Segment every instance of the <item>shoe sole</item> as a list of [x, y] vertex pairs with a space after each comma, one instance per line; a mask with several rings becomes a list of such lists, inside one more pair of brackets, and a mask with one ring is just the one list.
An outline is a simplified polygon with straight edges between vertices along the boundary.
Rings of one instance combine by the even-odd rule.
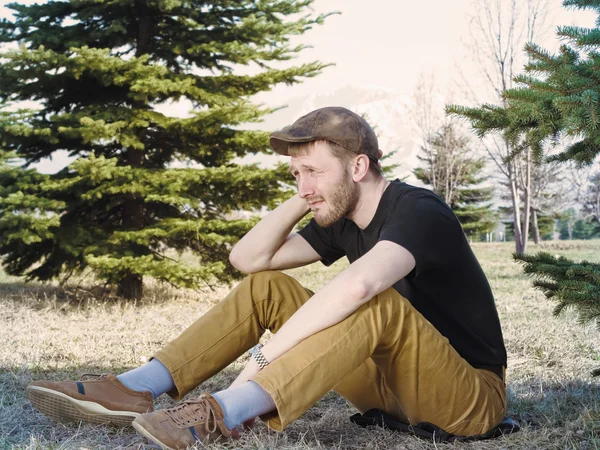
[[56, 421], [66, 423], [84, 421], [82, 422], [101, 424], [110, 424], [118, 426], [128, 427], [132, 425], [132, 421], [141, 414], [129, 411], [116, 411], [110, 410], [99, 404], [91, 401], [78, 400], [60, 392], [37, 386], [28, 386], [26, 389], [26, 394], [33, 406], [45, 415]]
[[177, 450], [164, 444], [155, 437], [143, 427], [143, 426], [136, 422], [133, 422], [132, 425], [135, 430], [140, 434], [154, 443], [158, 445], [164, 450]]

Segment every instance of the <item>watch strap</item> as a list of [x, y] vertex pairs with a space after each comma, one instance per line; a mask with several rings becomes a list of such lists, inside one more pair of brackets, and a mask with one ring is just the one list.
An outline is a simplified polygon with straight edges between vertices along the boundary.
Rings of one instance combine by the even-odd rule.
[[258, 345], [254, 347], [251, 353], [252, 356], [257, 363], [261, 369], [263, 369], [269, 365], [269, 363], [264, 356], [261, 349], [262, 349], [263, 345], [262, 344], [258, 344]]

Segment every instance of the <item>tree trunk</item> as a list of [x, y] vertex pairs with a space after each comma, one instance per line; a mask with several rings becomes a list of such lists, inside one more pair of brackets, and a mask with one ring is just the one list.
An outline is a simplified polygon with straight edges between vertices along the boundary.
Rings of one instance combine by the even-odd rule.
[[539, 229], [537, 214], [537, 211], [533, 208], [531, 212], [532, 218], [532, 229], [534, 242], [535, 244], [539, 244], [541, 240]]
[[117, 292], [117, 296], [130, 300], [136, 300], [141, 298], [143, 293], [143, 280], [141, 275], [137, 274], [130, 273], [119, 281]]
[[523, 253], [522, 249], [521, 228], [520, 200], [516, 180], [516, 175], [514, 172], [515, 167], [513, 162], [509, 162], [507, 167], [509, 175], [509, 185], [511, 194], [511, 198], [513, 206], [513, 220], [515, 240], [516, 252], [519, 253]]
[[153, 18], [145, 0], [137, 0], [135, 2], [136, 14], [138, 18], [138, 24], [136, 48], [136, 58], [149, 52], [153, 29]]
[[529, 229], [529, 224], [531, 205], [531, 167], [532, 163], [531, 154], [531, 149], [527, 146], [526, 161], [526, 176], [524, 192], [524, 211], [525, 215], [523, 224], [522, 239], [522, 248], [520, 253], [526, 253], [527, 249]]
[[567, 226], [568, 236], [569, 240], [572, 240], [573, 228], [573, 223], [570, 221], [568, 221]]
[[[144, 225], [144, 209], [143, 200], [135, 198], [135, 195], [128, 195], [128, 199], [123, 202], [122, 219], [122, 226], [124, 230], [140, 230]], [[117, 295], [127, 299], [140, 299], [143, 293], [143, 277], [139, 274], [129, 272], [119, 281]], [[132, 167], [141, 167], [143, 164], [143, 159], [144, 155], [142, 151], [129, 149], [126, 155], [128, 164]], [[148, 249], [143, 246], [131, 242], [126, 249], [136, 255], [142, 255], [147, 253]]]
[[[149, 50], [153, 27], [152, 18], [148, 9], [144, 1], [136, 1], [135, 5], [138, 18], [138, 33], [137, 40], [136, 57], [146, 54]], [[142, 199], [137, 198], [133, 195], [128, 195], [126, 199], [123, 203], [122, 216], [122, 226], [124, 230], [140, 230], [144, 225], [144, 203]], [[138, 299], [142, 297], [143, 293], [143, 277], [139, 274], [128, 272], [118, 283], [117, 295], [126, 299]], [[125, 163], [133, 168], [138, 168], [144, 166], [144, 151], [132, 148], [128, 148], [125, 153]], [[142, 255], [147, 252], [147, 248], [134, 244], [130, 244], [127, 249], [136, 255]], [[139, 101], [134, 101], [132, 105], [136, 108], [142, 108], [146, 105]]]

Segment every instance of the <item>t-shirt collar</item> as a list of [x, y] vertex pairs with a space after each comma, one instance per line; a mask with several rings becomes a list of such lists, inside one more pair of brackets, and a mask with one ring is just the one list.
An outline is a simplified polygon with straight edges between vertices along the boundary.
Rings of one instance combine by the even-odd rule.
[[380, 199], [375, 213], [372, 219], [365, 229], [362, 230], [363, 233], [371, 234], [378, 229], [378, 228], [385, 216], [386, 210], [385, 204], [387, 206], [389, 198], [391, 194], [391, 185], [401, 181], [397, 178], [390, 182], [384, 191]]

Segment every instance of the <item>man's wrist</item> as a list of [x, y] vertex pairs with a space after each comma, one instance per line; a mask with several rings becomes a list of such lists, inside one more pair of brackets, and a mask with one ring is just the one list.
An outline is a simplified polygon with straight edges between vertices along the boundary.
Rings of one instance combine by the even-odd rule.
[[302, 198], [301, 198], [299, 194], [295, 194], [295, 195], [296, 196], [292, 197], [293, 201], [297, 203], [302, 208], [302, 212], [303, 212], [302, 216], [300, 219], [310, 212], [310, 206], [309, 206], [307, 201]]
[[257, 363], [253, 358], [250, 358], [247, 363], [245, 367], [245, 371], [248, 373], [252, 373], [253, 374], [261, 370]]

